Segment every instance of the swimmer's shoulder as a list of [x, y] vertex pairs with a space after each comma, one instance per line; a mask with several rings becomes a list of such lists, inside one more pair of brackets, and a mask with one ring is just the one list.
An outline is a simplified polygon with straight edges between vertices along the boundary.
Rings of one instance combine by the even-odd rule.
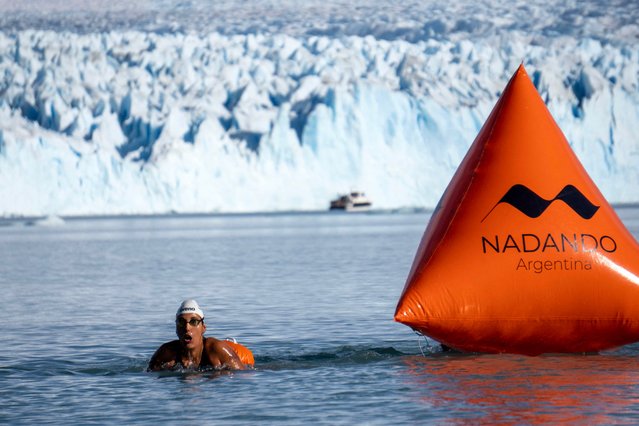
[[161, 369], [165, 363], [175, 361], [176, 357], [178, 353], [179, 345], [179, 340], [172, 340], [174, 341], [167, 342], [163, 344], [156, 350], [151, 359], [149, 363], [148, 370]]
[[177, 353], [179, 348], [179, 344], [180, 344], [179, 340], [172, 340], [161, 345], [156, 352], [157, 353]]
[[214, 352], [212, 353], [217, 353], [222, 350], [232, 350], [231, 346], [227, 342], [223, 340], [218, 339], [214, 337], [206, 337], [205, 342], [206, 350]]
[[211, 364], [216, 366], [220, 364], [228, 368], [235, 370], [242, 370], [246, 368], [238, 355], [231, 345], [227, 341], [209, 337], [207, 337], [205, 343], [206, 348]]

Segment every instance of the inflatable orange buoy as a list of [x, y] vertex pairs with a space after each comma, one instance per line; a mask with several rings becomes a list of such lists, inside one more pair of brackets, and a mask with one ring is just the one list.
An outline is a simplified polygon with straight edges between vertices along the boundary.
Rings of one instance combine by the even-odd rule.
[[226, 342], [236, 353], [242, 362], [243, 363], [249, 366], [254, 366], [254, 357], [252, 351], [243, 345], [233, 340], [226, 340]]
[[586, 173], [521, 65], [511, 79], [445, 191], [425, 231], [395, 313], [396, 320], [448, 346], [462, 351], [524, 354], [594, 352], [639, 340], [639, 246]]

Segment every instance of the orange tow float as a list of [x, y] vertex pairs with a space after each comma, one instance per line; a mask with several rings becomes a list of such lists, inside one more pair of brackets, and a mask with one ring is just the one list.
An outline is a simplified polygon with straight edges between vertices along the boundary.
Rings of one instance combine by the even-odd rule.
[[243, 363], [249, 366], [254, 366], [254, 357], [252, 351], [242, 344], [238, 343], [234, 340], [227, 339], [225, 341], [235, 352]]
[[472, 352], [537, 354], [594, 352], [639, 341], [639, 246], [583, 168], [521, 65], [511, 79], [448, 186], [425, 231], [395, 313], [396, 320], [452, 348]]

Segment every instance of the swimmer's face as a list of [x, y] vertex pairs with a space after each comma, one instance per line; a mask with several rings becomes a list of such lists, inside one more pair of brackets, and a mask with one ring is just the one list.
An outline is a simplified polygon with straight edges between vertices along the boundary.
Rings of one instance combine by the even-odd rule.
[[206, 327], [200, 316], [196, 314], [189, 313], [181, 315], [176, 318], [176, 333], [182, 345], [188, 348], [198, 347], [203, 341], [203, 337]]

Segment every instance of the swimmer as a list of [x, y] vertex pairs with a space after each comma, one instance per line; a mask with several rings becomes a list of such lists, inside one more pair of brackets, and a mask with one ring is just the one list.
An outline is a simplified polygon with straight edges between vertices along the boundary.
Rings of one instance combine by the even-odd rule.
[[247, 368], [229, 344], [224, 341], [211, 337], [203, 337], [206, 330], [203, 312], [195, 300], [184, 300], [176, 313], [176, 333], [179, 339], [166, 343], [159, 347], [150, 360], [147, 371], [169, 370], [176, 368], [196, 369], [210, 367], [215, 369], [238, 370], [243, 370]]

